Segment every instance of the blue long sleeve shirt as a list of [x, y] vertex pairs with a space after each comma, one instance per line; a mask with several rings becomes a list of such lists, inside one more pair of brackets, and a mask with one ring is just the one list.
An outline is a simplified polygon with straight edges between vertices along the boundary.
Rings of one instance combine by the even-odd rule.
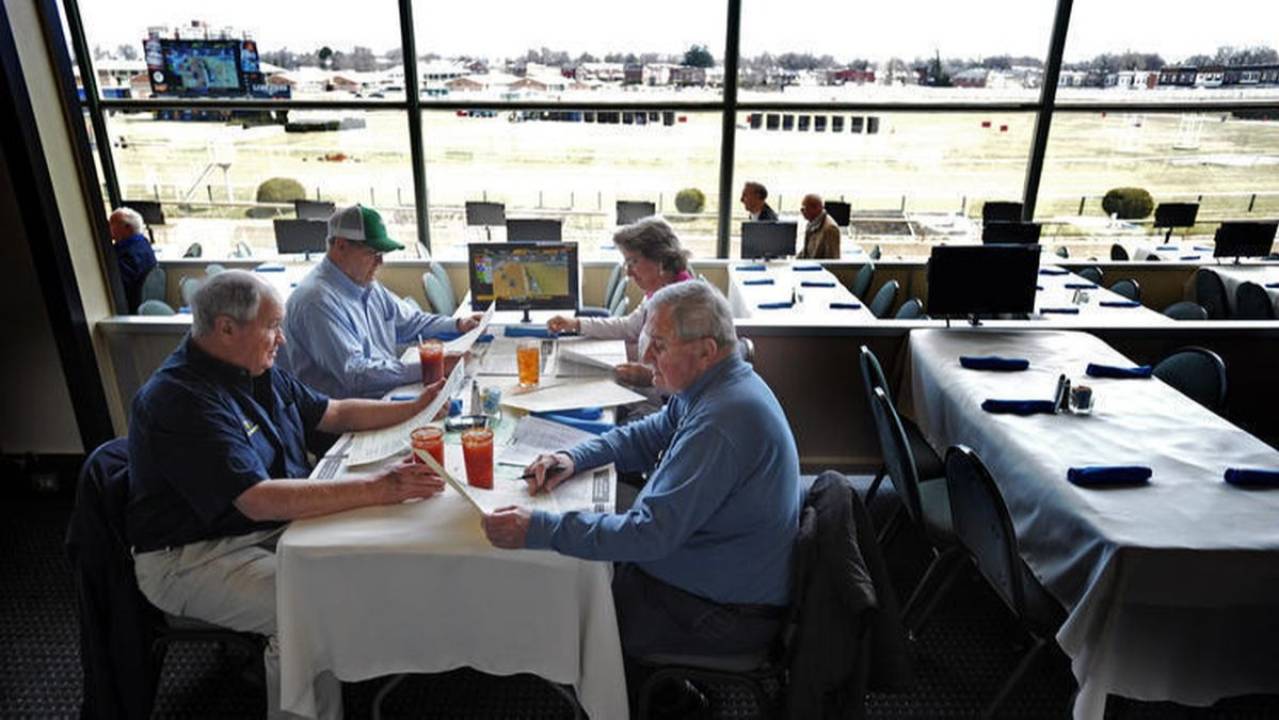
[[376, 280], [365, 286], [358, 285], [327, 257], [304, 277], [288, 299], [284, 326], [286, 343], [283, 349], [287, 368], [307, 385], [335, 398], [378, 398], [395, 386], [421, 381], [420, 364], [400, 362], [400, 349], [422, 338], [457, 329], [454, 318], [413, 311]]
[[136, 312], [141, 300], [141, 291], [146, 277], [157, 264], [157, 260], [148, 237], [139, 232], [114, 244], [121, 281], [125, 292], [129, 313]]
[[635, 562], [647, 573], [670, 584], [715, 602], [784, 605], [789, 601], [791, 556], [802, 502], [797, 448], [782, 408], [763, 380], [734, 354], [708, 370], [690, 386], [670, 399], [664, 410], [567, 450], [579, 471], [615, 462], [619, 471], [649, 471], [649, 480], [628, 512], [620, 514], [580, 512], [534, 512], [525, 542], [527, 548], [550, 549], [585, 559]]

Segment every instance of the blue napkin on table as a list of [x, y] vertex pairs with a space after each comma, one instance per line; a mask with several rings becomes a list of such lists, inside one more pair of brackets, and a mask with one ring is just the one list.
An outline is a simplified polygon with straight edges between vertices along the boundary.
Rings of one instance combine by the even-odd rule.
[[1153, 473], [1149, 467], [1141, 466], [1091, 466], [1071, 467], [1068, 471], [1067, 479], [1073, 484], [1084, 487], [1134, 485], [1147, 484]]
[[1279, 288], [1279, 282], [1274, 282], [1272, 283], [1266, 283], [1263, 287], [1270, 289], [1274, 289]]
[[832, 281], [801, 281], [801, 287], [824, 288], [832, 288], [836, 286], [836, 283]]
[[1247, 487], [1279, 487], [1279, 470], [1273, 469], [1241, 468], [1229, 468], [1225, 471], [1224, 478], [1225, 482], [1233, 485]]
[[509, 325], [504, 328], [504, 335], [507, 337], [519, 337], [542, 338], [550, 339], [558, 336], [554, 333], [544, 327], [527, 327], [521, 326]]
[[767, 270], [766, 266], [761, 264], [755, 264], [753, 265], [741, 265], [736, 267], [737, 271], [750, 272], [762, 272]]
[[801, 266], [797, 265], [792, 267], [793, 272], [817, 272], [823, 270], [823, 267], [820, 265], [809, 265]]
[[1099, 285], [1089, 282], [1068, 282], [1063, 286], [1067, 289], [1097, 289]]
[[263, 263], [255, 268], [255, 272], [284, 272], [286, 268], [282, 263]]
[[1038, 309], [1040, 314], [1079, 314], [1080, 311], [1078, 307], [1046, 307]]
[[[430, 338], [439, 340], [443, 342], [447, 342], [455, 340], [465, 334], [455, 331], [445, 331], [433, 334]], [[475, 342], [491, 342], [495, 336], [486, 333], [479, 336]]]
[[1038, 271], [1040, 275], [1057, 276], [1070, 274], [1068, 270], [1056, 268], [1042, 268]]
[[829, 305], [830, 309], [837, 309], [854, 310], [859, 309], [863, 306], [859, 303], [847, 302], [831, 302]]
[[1099, 303], [1101, 307], [1122, 308], [1134, 308], [1141, 307], [1141, 303], [1137, 301], [1125, 300], [1114, 300], [1110, 301], [1102, 301]]
[[1020, 400], [998, 399], [987, 399], [981, 405], [982, 409], [993, 414], [1012, 414], [1024, 416], [1041, 413], [1046, 414], [1053, 414], [1056, 410], [1056, 403], [1051, 400]]
[[565, 409], [553, 411], [539, 412], [531, 413], [535, 416], [540, 417], [544, 417], [548, 415], [557, 415], [563, 417], [589, 421], [600, 420], [603, 415], [603, 407], [594, 406], [572, 409]]
[[1215, 248], [1208, 246], [1195, 245], [1191, 248], [1195, 251], [1206, 252], [1213, 252]]
[[1111, 366], [1093, 363], [1088, 363], [1085, 373], [1091, 377], [1117, 379], [1138, 379], [1151, 378], [1154, 368], [1150, 365], [1143, 365], [1132, 367], [1123, 367]]
[[1166, 244], [1164, 245], [1157, 246], [1156, 250], [1163, 251], [1168, 251], [1175, 250], [1179, 249], [1179, 246], [1174, 244]]
[[615, 424], [599, 421], [585, 420], [557, 413], [539, 413], [538, 417], [591, 433], [599, 435], [615, 428]]
[[1029, 366], [1028, 359], [993, 356], [962, 356], [959, 358], [961, 366], [967, 369], [978, 370], [1005, 371], [1005, 372], [1026, 370]]
[[793, 307], [794, 303], [791, 301], [779, 301], [777, 302], [773, 302], [761, 303], [756, 306], [760, 309], [788, 309]]
[[1042, 291], [1045, 289], [1044, 286], [1040, 285], [1036, 285], [1036, 291]]
[[776, 282], [770, 278], [761, 278], [757, 279], [746, 280], [742, 283], [747, 286], [766, 285], [772, 285]]
[[1179, 261], [1192, 261], [1201, 259], [1199, 255], [1192, 255], [1190, 256], [1180, 256]]
[[185, 306], [180, 306], [177, 310], [177, 314], [192, 314], [189, 306], [183, 305]]

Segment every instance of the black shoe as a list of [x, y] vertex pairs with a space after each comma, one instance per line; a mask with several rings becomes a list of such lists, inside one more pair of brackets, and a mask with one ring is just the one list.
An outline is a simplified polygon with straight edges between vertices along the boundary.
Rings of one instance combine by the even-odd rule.
[[652, 709], [652, 717], [666, 720], [706, 720], [710, 718], [710, 703], [705, 694], [689, 680], [670, 680], [654, 690]]

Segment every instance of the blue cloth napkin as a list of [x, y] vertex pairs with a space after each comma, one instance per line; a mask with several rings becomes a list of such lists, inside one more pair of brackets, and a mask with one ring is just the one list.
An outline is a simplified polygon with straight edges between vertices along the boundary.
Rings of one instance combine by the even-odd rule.
[[509, 325], [504, 328], [504, 335], [507, 337], [520, 337], [543, 338], [550, 339], [558, 336], [544, 327], [527, 327], [521, 326]]
[[[455, 331], [444, 331], [431, 336], [432, 339], [437, 339], [443, 342], [447, 342], [455, 340], [465, 334]], [[494, 339], [494, 335], [488, 333], [480, 335], [475, 342], [490, 342]]]
[[1163, 251], [1168, 251], [1175, 250], [1179, 249], [1179, 246], [1174, 244], [1166, 244], [1164, 245], [1157, 246], [1156, 250]]
[[735, 267], [738, 271], [749, 272], [762, 272], [767, 270], [766, 266], [761, 264], [756, 264], [754, 265], [743, 265]]
[[1149, 467], [1141, 466], [1098, 466], [1091, 466], [1071, 467], [1068, 471], [1067, 479], [1073, 484], [1086, 487], [1132, 485], [1147, 484], [1153, 473]]
[[1067, 289], [1096, 289], [1099, 287], [1095, 283], [1087, 282], [1068, 282], [1063, 286]]
[[961, 366], [967, 369], [978, 370], [1005, 371], [1005, 372], [1026, 370], [1029, 366], [1028, 359], [993, 356], [962, 356], [959, 358]]
[[757, 307], [760, 309], [788, 309], [793, 307], [794, 303], [791, 301], [780, 301], [776, 302], [759, 303]]
[[177, 314], [191, 314], [190, 306], [180, 306], [177, 310]]
[[264, 263], [255, 268], [255, 272], [284, 272], [286, 268], [282, 263]]
[[1052, 308], [1046, 307], [1038, 309], [1040, 314], [1079, 314], [1080, 310], [1076, 307], [1056, 307]]
[[1041, 413], [1046, 414], [1053, 414], [1056, 410], [1056, 403], [1050, 400], [1021, 400], [999, 399], [987, 399], [981, 405], [982, 409], [993, 414], [1013, 414], [1023, 416]]
[[829, 305], [830, 309], [837, 309], [854, 310], [859, 309], [863, 306], [859, 303], [845, 302], [831, 302]]
[[586, 407], [574, 409], [567, 409], [552, 411], [531, 413], [535, 416], [540, 417], [544, 417], [548, 415], [554, 415], [581, 420], [600, 420], [603, 415], [603, 408], [596, 406], [594, 407]]
[[1206, 252], [1213, 252], [1215, 248], [1208, 246], [1195, 245], [1191, 248], [1195, 251]]
[[594, 434], [599, 435], [614, 429], [615, 425], [611, 423], [597, 421], [585, 420], [557, 413], [544, 413], [537, 415], [547, 420], [573, 427]]
[[1042, 291], [1045, 289], [1044, 286], [1040, 285], [1036, 285], [1036, 290], [1038, 291]]
[[1263, 287], [1270, 289], [1274, 289], [1279, 288], [1279, 282], [1274, 282], [1272, 283], [1266, 283]]
[[1181, 256], [1179, 259], [1182, 261], [1192, 261], [1201, 259], [1199, 255], [1191, 255], [1189, 256]]
[[832, 281], [801, 281], [801, 287], [824, 288], [832, 288], [836, 286], [836, 283]]
[[1116, 300], [1112, 301], [1102, 301], [1099, 303], [1101, 307], [1120, 308], [1134, 308], [1141, 307], [1141, 303], [1137, 301], [1125, 300]]
[[765, 285], [772, 285], [776, 282], [770, 278], [760, 278], [758, 279], [745, 280], [743, 284], [748, 286]]
[[792, 267], [793, 272], [817, 272], [823, 269], [821, 265], [807, 265], [801, 266], [797, 265]]
[[1239, 468], [1230, 468], [1225, 471], [1224, 478], [1227, 483], [1238, 486], [1251, 487], [1279, 487], [1279, 470], [1273, 469]]
[[1123, 367], [1111, 366], [1093, 363], [1089, 363], [1086, 368], [1086, 375], [1098, 378], [1123, 379], [1138, 379], [1151, 378], [1154, 368], [1150, 365], [1143, 365], [1132, 367]]
[[1042, 275], [1055, 276], [1065, 275], [1070, 274], [1068, 270], [1056, 268], [1041, 268], [1038, 273]]

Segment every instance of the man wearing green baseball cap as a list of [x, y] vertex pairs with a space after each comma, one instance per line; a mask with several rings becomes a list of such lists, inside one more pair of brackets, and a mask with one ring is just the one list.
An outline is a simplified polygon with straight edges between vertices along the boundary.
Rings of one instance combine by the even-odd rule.
[[403, 249], [403, 245], [390, 238], [379, 212], [358, 204], [338, 209], [328, 220], [328, 250], [323, 261], [298, 284], [288, 301], [284, 328], [287, 342], [282, 351], [288, 369], [308, 385], [335, 398], [362, 397], [377, 398], [394, 387], [421, 381], [421, 368], [417, 361], [402, 363], [398, 349], [424, 338], [452, 332], [465, 332], [477, 326], [480, 315], [456, 319], [422, 312], [408, 306], [376, 280], [377, 269], [382, 265], [384, 253]]

